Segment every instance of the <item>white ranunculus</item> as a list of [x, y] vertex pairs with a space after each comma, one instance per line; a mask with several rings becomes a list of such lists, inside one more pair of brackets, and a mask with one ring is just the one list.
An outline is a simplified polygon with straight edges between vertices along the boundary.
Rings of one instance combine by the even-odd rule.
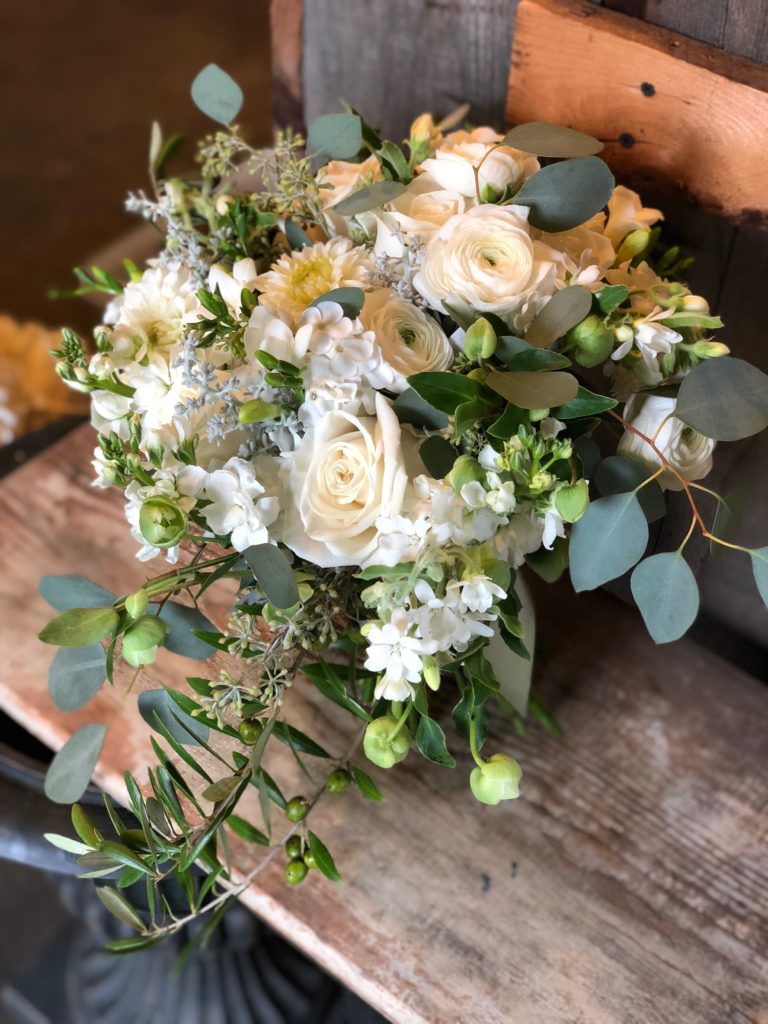
[[662, 212], [656, 209], [643, 207], [642, 202], [638, 194], [622, 185], [615, 188], [608, 202], [608, 216], [604, 231], [614, 248], [618, 249], [622, 241], [630, 232], [641, 229], [649, 230], [658, 220], [664, 219]]
[[[712, 468], [712, 458], [715, 441], [698, 433], [673, 415], [676, 405], [675, 398], [654, 395], [636, 394], [625, 404], [624, 419], [648, 438], [655, 438], [654, 444], [674, 469], [688, 482], [706, 477]], [[619, 443], [618, 453], [642, 463], [653, 472], [663, 464], [651, 445], [627, 429]], [[661, 486], [671, 490], [682, 490], [682, 484], [672, 472], [665, 470], [658, 479]]]
[[442, 188], [457, 192], [464, 196], [474, 198], [483, 197], [484, 190], [490, 189], [499, 195], [508, 187], [513, 187], [536, 172], [540, 166], [536, 157], [510, 147], [497, 145], [502, 137], [487, 128], [478, 128], [472, 132], [460, 131], [450, 134], [432, 157], [423, 162], [422, 167]]
[[231, 313], [236, 317], [241, 316], [242, 298], [243, 290], [253, 291], [259, 276], [255, 262], [252, 258], [243, 258], [233, 264], [231, 271], [222, 264], [214, 264], [210, 269], [207, 282], [209, 291], [215, 292], [217, 288]]
[[407, 190], [390, 203], [386, 212], [375, 215], [377, 228], [374, 255], [401, 258], [403, 254], [403, 241], [418, 238], [421, 243], [426, 243], [443, 224], [452, 217], [465, 211], [468, 206], [467, 200], [459, 192], [443, 189], [430, 175], [420, 174], [408, 185]]
[[376, 416], [357, 416], [341, 410], [328, 413], [308, 432], [291, 459], [289, 470], [283, 542], [297, 554], [322, 567], [364, 564], [376, 549], [378, 538], [376, 519], [399, 514], [405, 493], [407, 480], [399, 421], [385, 397], [376, 394]]
[[361, 317], [365, 326], [373, 332], [385, 362], [396, 372], [397, 376], [391, 387], [394, 391], [401, 392], [407, 389], [407, 377], [418, 372], [447, 370], [453, 362], [454, 354], [450, 341], [436, 320], [411, 303], [399, 298], [389, 289], [380, 289], [367, 295]]
[[529, 208], [512, 205], [503, 207], [487, 204], [470, 209], [466, 214], [453, 217], [442, 226], [429, 242], [421, 269], [414, 277], [414, 286], [433, 308], [448, 314], [452, 308], [470, 315], [473, 311], [496, 313], [514, 329], [525, 329], [556, 289], [560, 262], [559, 254], [544, 243], [531, 238], [527, 220]]

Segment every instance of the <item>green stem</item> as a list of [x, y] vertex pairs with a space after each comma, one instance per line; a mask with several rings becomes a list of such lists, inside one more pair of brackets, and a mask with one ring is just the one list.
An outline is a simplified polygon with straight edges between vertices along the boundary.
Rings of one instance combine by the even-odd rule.
[[469, 725], [469, 739], [470, 751], [475, 762], [481, 769], [485, 767], [486, 763], [480, 755], [477, 743], [477, 720], [475, 715], [471, 713]]
[[406, 722], [410, 714], [413, 707], [412, 703], [408, 702], [404, 710], [395, 727], [387, 738], [387, 742], [391, 743], [391, 742], [398, 734]]

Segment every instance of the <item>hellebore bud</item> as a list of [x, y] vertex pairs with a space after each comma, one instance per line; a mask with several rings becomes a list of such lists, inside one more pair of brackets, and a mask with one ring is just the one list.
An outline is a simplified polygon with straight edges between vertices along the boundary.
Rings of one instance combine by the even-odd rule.
[[480, 316], [467, 330], [464, 337], [463, 348], [467, 357], [473, 360], [481, 358], [488, 358], [494, 353], [497, 343], [496, 334], [488, 320]]
[[369, 724], [365, 732], [363, 742], [364, 751], [368, 759], [379, 767], [384, 768], [390, 768], [404, 759], [407, 755], [410, 745], [409, 735], [403, 730], [393, 736], [392, 735], [398, 724], [397, 719], [390, 713], [376, 719]]
[[519, 795], [519, 783], [522, 773], [521, 769], [517, 762], [507, 755], [499, 753], [491, 756], [482, 767], [478, 766], [473, 769], [470, 776], [470, 786], [474, 796], [480, 802], [491, 805], [497, 805], [501, 800], [516, 799]]
[[612, 353], [614, 341], [614, 334], [606, 328], [599, 316], [591, 315], [570, 330], [567, 336], [569, 344], [575, 351], [574, 355], [576, 362], [585, 367], [593, 367], [603, 362]]

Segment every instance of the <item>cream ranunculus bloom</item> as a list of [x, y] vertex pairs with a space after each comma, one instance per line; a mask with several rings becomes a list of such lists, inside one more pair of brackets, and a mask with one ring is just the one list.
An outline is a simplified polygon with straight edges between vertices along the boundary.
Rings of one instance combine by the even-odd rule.
[[407, 481], [399, 422], [387, 399], [377, 393], [374, 416], [357, 416], [342, 410], [329, 412], [308, 432], [292, 458], [288, 474], [283, 542], [298, 555], [322, 567], [332, 567], [364, 564], [377, 548], [377, 518], [397, 515], [402, 507]]
[[396, 381], [389, 387], [398, 393], [407, 389], [407, 376], [424, 371], [444, 371], [450, 367], [454, 358], [454, 352], [449, 340], [436, 320], [411, 303], [397, 297], [391, 289], [383, 288], [368, 294], [361, 316], [366, 329], [373, 331], [384, 360], [396, 373]]
[[643, 207], [642, 202], [638, 194], [624, 186], [619, 185], [615, 188], [611, 197], [608, 202], [608, 216], [604, 231], [614, 248], [618, 249], [622, 241], [630, 232], [641, 229], [649, 229], [659, 220], [663, 219], [663, 213], [656, 209]]
[[[673, 415], [676, 405], [675, 398], [646, 394], [634, 394], [625, 405], [624, 418], [643, 434], [652, 439], [658, 430], [654, 443], [670, 464], [688, 481], [698, 480], [707, 476], [712, 467], [712, 455], [716, 442], [698, 433]], [[626, 430], [618, 446], [618, 453], [642, 463], [653, 472], [663, 465], [655, 451], [642, 438]], [[658, 479], [661, 486], [671, 490], [682, 490], [682, 485], [672, 472], [665, 470]]]
[[469, 314], [473, 311], [496, 313], [514, 329], [524, 329], [554, 292], [561, 269], [561, 255], [541, 241], [532, 239], [527, 221], [528, 208], [514, 205], [502, 207], [488, 204], [472, 208], [465, 214], [453, 217], [439, 229], [428, 244], [423, 264], [414, 278], [414, 286], [433, 308], [448, 314], [452, 308]]
[[465, 211], [469, 205], [465, 197], [458, 192], [444, 189], [427, 174], [420, 174], [409, 184], [406, 191], [391, 202], [386, 213], [376, 215], [377, 234], [374, 249], [375, 255], [402, 258], [404, 249], [403, 242], [417, 237], [421, 243], [426, 243], [443, 224], [452, 217]]
[[[513, 187], [536, 172], [540, 166], [536, 157], [510, 147], [497, 145], [503, 137], [488, 128], [478, 128], [471, 132], [459, 131], [451, 133], [431, 158], [425, 160], [421, 166], [442, 188], [458, 192], [467, 197], [478, 198], [478, 184], [481, 200], [484, 191], [490, 189], [499, 195], [508, 187]], [[479, 168], [476, 179], [475, 168]]]
[[339, 202], [357, 189], [371, 184], [382, 179], [381, 167], [378, 158], [373, 154], [361, 163], [334, 160], [320, 168], [315, 178], [319, 187], [319, 197], [323, 207], [329, 207]]

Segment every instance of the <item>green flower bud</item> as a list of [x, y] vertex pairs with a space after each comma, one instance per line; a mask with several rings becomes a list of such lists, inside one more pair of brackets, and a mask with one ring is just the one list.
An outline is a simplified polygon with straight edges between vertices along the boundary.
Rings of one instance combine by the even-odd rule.
[[309, 811], [309, 803], [304, 796], [299, 796], [291, 799], [288, 803], [285, 810], [286, 817], [292, 822], [296, 823], [304, 819]]
[[463, 486], [473, 481], [484, 479], [485, 474], [482, 468], [479, 464], [476, 459], [469, 455], [461, 455], [455, 461], [452, 468], [444, 479], [447, 484], [453, 487], [456, 492], [460, 492]]
[[404, 728], [393, 737], [391, 736], [398, 724], [397, 720], [392, 714], [387, 714], [370, 722], [365, 732], [363, 744], [366, 757], [373, 763], [382, 768], [390, 768], [404, 759], [407, 755], [410, 745], [410, 740]]
[[263, 731], [263, 726], [260, 722], [252, 720], [245, 720], [240, 723], [238, 730], [240, 738], [246, 745], [253, 745], [257, 742]]
[[579, 479], [576, 483], [559, 488], [555, 495], [555, 506], [565, 522], [574, 523], [584, 515], [589, 504], [589, 494], [587, 482]]
[[542, 408], [540, 409], [533, 409], [528, 411], [529, 418], [532, 423], [538, 422], [548, 417], [550, 412], [550, 408]]
[[689, 350], [699, 359], [716, 358], [727, 355], [730, 351], [728, 346], [720, 342], [704, 341], [698, 341], [691, 346]]
[[634, 337], [634, 333], [631, 327], [626, 323], [615, 328], [614, 333], [617, 342], [621, 344], [632, 341]]
[[710, 310], [709, 303], [703, 296], [689, 294], [682, 297], [678, 304], [680, 308], [688, 312], [696, 312], [704, 314], [709, 314]]
[[503, 800], [518, 798], [519, 794], [519, 783], [522, 773], [521, 769], [517, 762], [507, 755], [499, 753], [491, 756], [482, 767], [478, 766], [473, 769], [470, 776], [470, 786], [474, 796], [480, 802], [494, 806]]
[[528, 485], [528, 490], [533, 494], [541, 494], [551, 489], [554, 484], [556, 479], [551, 472], [544, 470], [540, 470], [530, 478]]
[[484, 383], [488, 375], [488, 371], [482, 367], [477, 367], [468, 373], [467, 377], [480, 383]]
[[301, 837], [297, 835], [293, 835], [285, 842], [285, 849], [290, 861], [302, 858], [303, 842]]
[[494, 353], [497, 345], [497, 340], [495, 332], [487, 319], [480, 316], [466, 331], [463, 344], [464, 352], [469, 359], [488, 358]]
[[431, 656], [427, 656], [423, 658], [423, 674], [425, 682], [431, 689], [436, 691], [440, 687], [441, 677], [439, 666], [435, 658]]
[[186, 533], [187, 525], [187, 517], [185, 513], [166, 498], [154, 497], [145, 501], [141, 507], [139, 515], [139, 528], [142, 535], [147, 542], [154, 547], [163, 548], [173, 547], [180, 542]]
[[245, 403], [240, 409], [238, 413], [238, 419], [240, 423], [245, 424], [278, 418], [280, 414], [280, 406], [273, 403], [255, 399]]
[[576, 362], [585, 367], [593, 367], [605, 361], [610, 355], [613, 350], [614, 342], [614, 333], [607, 329], [601, 319], [595, 315], [590, 315], [570, 330], [567, 335], [568, 345], [575, 350], [574, 355]]
[[305, 879], [308, 873], [308, 868], [304, 861], [300, 859], [290, 860], [285, 869], [284, 876], [287, 883], [293, 885], [298, 885]]
[[125, 608], [128, 615], [133, 619], [138, 619], [144, 612], [148, 605], [148, 598], [146, 593], [142, 588], [129, 596], [125, 599]]
[[623, 262], [632, 259], [644, 251], [648, 244], [650, 233], [647, 229], [637, 229], [626, 236], [619, 249], [617, 254], [618, 262]]
[[131, 625], [123, 636], [122, 649], [122, 658], [133, 667], [150, 664], [155, 660], [158, 647], [164, 638], [168, 627], [161, 619], [151, 615], [144, 615]]
[[496, 203], [501, 196], [503, 194], [489, 183], [485, 183], [480, 190], [479, 198], [481, 203]]
[[337, 769], [329, 775], [326, 781], [326, 789], [331, 793], [342, 793], [347, 791], [350, 787], [352, 782], [352, 778], [349, 772], [343, 769]]

